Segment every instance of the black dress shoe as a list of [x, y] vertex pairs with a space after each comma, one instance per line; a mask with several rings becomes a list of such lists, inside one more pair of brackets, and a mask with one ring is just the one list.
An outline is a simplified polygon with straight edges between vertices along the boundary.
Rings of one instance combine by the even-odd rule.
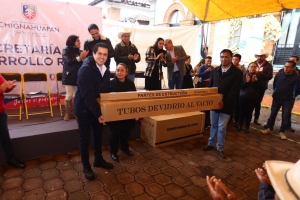
[[268, 128], [268, 127], [267, 123], [266, 123], [262, 126], [266, 129]]
[[243, 126], [239, 125], [238, 124], [237, 131], [241, 131], [242, 127]]
[[104, 160], [100, 160], [102, 161], [94, 162], [93, 166], [96, 167], [101, 167], [107, 169], [112, 169], [113, 168], [113, 164], [109, 163]]
[[249, 133], [250, 131], [249, 132], [249, 127], [245, 127], [245, 133]]
[[291, 132], [295, 132], [295, 130], [291, 127], [290, 127], [286, 129], [287, 131]]
[[256, 118], [254, 121], [254, 124], [259, 125], [261, 125], [261, 122], [260, 124]]
[[204, 147], [201, 149], [204, 151], [210, 150], [214, 148], [213, 146], [208, 145]]
[[10, 166], [12, 166], [16, 168], [21, 168], [19, 169], [24, 168], [26, 167], [25, 164], [21, 163], [20, 161], [15, 158], [14, 158], [11, 160], [7, 161], [7, 164]]
[[111, 154], [112, 161], [113, 160], [117, 162], [119, 162], [119, 158], [117, 154]]
[[128, 156], [133, 156], [133, 154], [129, 149], [127, 150], [121, 150]]
[[222, 151], [218, 151], [219, 156], [224, 159], [226, 158], [226, 156], [224, 152]]
[[235, 121], [234, 124], [235, 127], [237, 128], [239, 126], [238, 121]]
[[95, 175], [91, 168], [92, 167], [84, 167], [83, 172], [85, 174], [85, 178], [88, 180], [90, 180], [90, 181], [95, 179]]

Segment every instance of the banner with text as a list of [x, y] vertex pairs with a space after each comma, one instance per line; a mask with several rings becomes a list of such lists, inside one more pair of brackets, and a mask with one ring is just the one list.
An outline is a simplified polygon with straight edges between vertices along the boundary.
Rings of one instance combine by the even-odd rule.
[[[56, 93], [56, 87], [55, 74], [62, 71], [63, 64], [62, 61], [62, 51], [65, 46], [68, 36], [73, 34], [78, 35], [81, 41], [81, 49], [83, 49], [83, 43], [89, 36], [87, 28], [89, 24], [96, 23], [102, 30], [102, 13], [101, 8], [48, 0], [14, 0], [13, 3], [6, 0], [0, 0], [1, 5], [0, 10], [2, 14], [0, 21], [0, 72], [17, 72], [22, 74], [26, 72], [43, 72], [48, 74], [50, 83], [51, 93]], [[32, 84], [28, 92], [40, 91], [39, 84]], [[18, 107], [20, 102], [14, 101], [6, 104], [6, 108]], [[56, 101], [56, 94], [52, 99], [55, 104]], [[39, 107], [42, 101], [35, 101]], [[32, 100], [31, 106], [35, 106]]]

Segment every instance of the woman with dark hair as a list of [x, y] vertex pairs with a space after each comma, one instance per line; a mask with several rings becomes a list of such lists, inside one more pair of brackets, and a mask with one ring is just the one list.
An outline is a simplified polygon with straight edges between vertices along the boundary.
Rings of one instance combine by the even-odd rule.
[[259, 74], [260, 73], [257, 73], [258, 66], [256, 62], [251, 62], [249, 65], [245, 75], [244, 76], [244, 80], [239, 96], [239, 108], [240, 110], [238, 127], [237, 129], [239, 132], [242, 128], [244, 120], [246, 121], [245, 124], [245, 132], [249, 134], [249, 128], [253, 110], [258, 100], [259, 95], [259, 91], [264, 87], [263, 80]]
[[201, 59], [199, 63], [194, 67], [194, 71], [195, 75], [193, 81], [195, 89], [196, 88], [198, 88], [200, 84], [200, 77], [198, 76], [198, 72], [200, 68], [204, 63], [205, 65], [205, 59]]
[[195, 74], [190, 63], [191, 63], [191, 58], [188, 54], [187, 56], [187, 60], [185, 62], [186, 74], [183, 78], [183, 80], [182, 84], [181, 89], [194, 88], [192, 76], [193, 77]]
[[70, 35], [67, 40], [66, 42], [66, 46], [63, 50], [62, 53], [63, 63], [62, 80], [62, 84], [65, 85], [66, 92], [65, 103], [65, 111], [64, 120], [66, 121], [70, 119], [70, 113], [73, 108], [74, 97], [77, 90], [76, 84], [77, 78], [77, 73], [82, 64], [83, 61], [86, 57], [89, 52], [80, 50], [80, 47], [81, 43], [78, 36], [76, 35]]
[[[109, 138], [110, 146], [111, 158], [115, 161], [119, 162], [119, 158], [117, 154], [119, 147], [119, 142], [121, 145], [121, 150], [128, 156], [133, 156], [133, 153], [129, 150], [129, 146], [128, 141], [130, 134], [130, 129], [134, 128], [135, 123], [135, 119], [129, 119], [127, 120], [121, 120], [119, 121], [107, 122], [108, 126], [109, 124], [110, 132]], [[132, 81], [127, 78], [128, 73], [128, 69], [126, 65], [123, 63], [119, 63], [116, 68], [116, 76], [114, 79], [110, 81], [110, 92], [119, 92], [136, 91], [136, 89], [135, 85]]]
[[165, 58], [166, 52], [163, 48], [164, 44], [164, 39], [162, 38], [157, 38], [157, 39], [154, 45], [149, 47], [146, 52], [146, 58], [145, 58], [147, 65], [144, 75], [145, 75], [145, 89], [148, 90], [161, 90], [161, 81], [163, 78], [162, 66], [166, 65], [166, 61]]

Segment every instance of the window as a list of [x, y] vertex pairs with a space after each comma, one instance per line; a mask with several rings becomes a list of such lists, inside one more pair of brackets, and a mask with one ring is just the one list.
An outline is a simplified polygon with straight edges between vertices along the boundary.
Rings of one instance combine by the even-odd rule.
[[180, 22], [182, 19], [181, 13], [177, 10], [172, 14], [170, 21], [170, 27], [173, 27], [180, 26]]
[[300, 56], [300, 9], [296, 9], [296, 11], [292, 19], [292, 12], [294, 11], [290, 10], [286, 11], [282, 18], [282, 29], [283, 29], [281, 37], [278, 41], [277, 44], [274, 57], [274, 61], [273, 63], [275, 67], [280, 66], [281, 68], [289, 58], [291, 55], [295, 55]]

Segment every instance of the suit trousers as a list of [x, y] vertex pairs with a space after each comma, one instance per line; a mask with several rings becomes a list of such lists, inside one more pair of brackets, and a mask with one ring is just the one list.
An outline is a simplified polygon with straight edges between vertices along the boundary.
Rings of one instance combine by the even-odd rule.
[[126, 129], [121, 130], [112, 126], [109, 126], [110, 128], [109, 143], [110, 141], [110, 150], [111, 154], [117, 154], [119, 147], [119, 143], [121, 146], [121, 150], [125, 151], [129, 150], [129, 146], [128, 142], [130, 135], [130, 130], [126, 130]]
[[102, 140], [103, 124], [99, 123], [97, 119], [95, 117], [87, 118], [77, 116], [77, 120], [79, 128], [80, 138], [79, 147], [80, 145], [81, 160], [84, 167], [88, 167], [90, 166], [89, 159], [89, 146], [91, 130], [92, 130], [92, 142], [94, 150], [94, 163], [96, 163], [102, 160], [103, 160], [102, 153]]
[[254, 119], [257, 120], [259, 119], [261, 107], [261, 103], [263, 99], [266, 89], [262, 90], [261, 91], [260, 89], [259, 94], [258, 100], [255, 106], [255, 108]]

